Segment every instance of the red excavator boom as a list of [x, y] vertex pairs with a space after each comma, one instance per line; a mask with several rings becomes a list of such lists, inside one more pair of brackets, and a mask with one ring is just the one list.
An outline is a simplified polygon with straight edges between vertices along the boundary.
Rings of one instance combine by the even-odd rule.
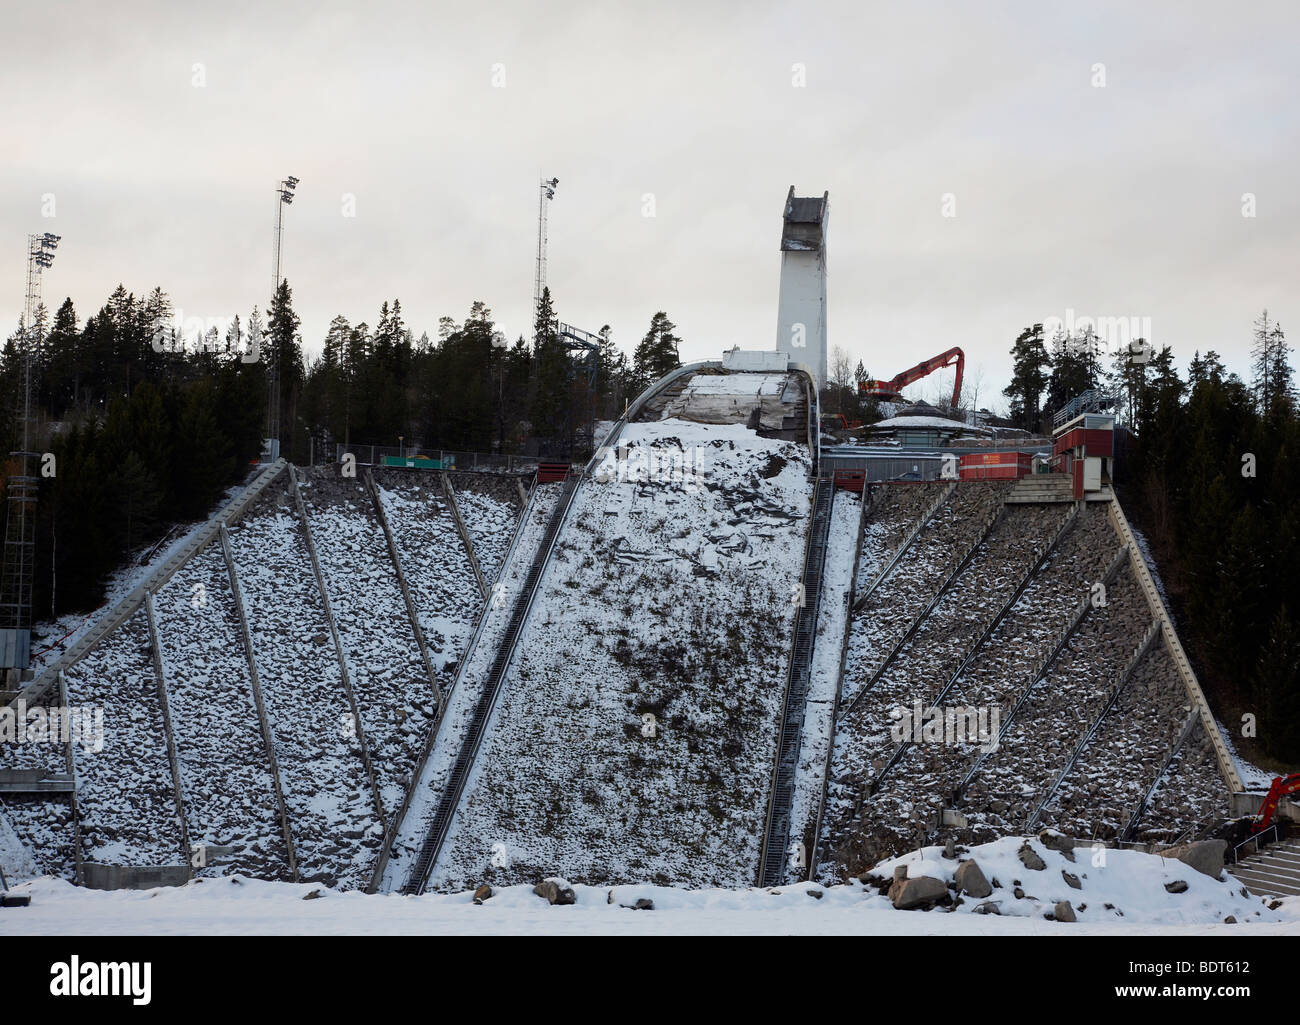
[[889, 381], [867, 380], [859, 384], [859, 391], [861, 395], [892, 401], [899, 400], [901, 389], [919, 380], [939, 369], [955, 364], [956, 368], [952, 401], [952, 409], [958, 408], [960, 398], [964, 366], [964, 354], [961, 348], [954, 347], [901, 373]]
[[1260, 832], [1268, 828], [1273, 818], [1279, 801], [1282, 797], [1296, 793], [1300, 793], [1300, 772], [1288, 775], [1276, 777], [1267, 793], [1251, 828], [1251, 834]]

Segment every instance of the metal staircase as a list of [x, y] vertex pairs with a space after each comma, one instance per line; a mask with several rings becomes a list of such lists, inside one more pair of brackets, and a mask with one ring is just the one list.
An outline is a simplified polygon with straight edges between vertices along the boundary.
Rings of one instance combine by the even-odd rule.
[[1258, 848], [1257, 852], [1227, 867], [1227, 871], [1254, 894], [1274, 897], [1289, 896], [1300, 896], [1300, 841], [1292, 839]]
[[821, 586], [835, 490], [831, 476], [824, 476], [817, 481], [801, 581], [802, 593], [794, 631], [777, 754], [770, 791], [758, 877], [760, 886], [778, 885], [784, 877], [789, 844], [793, 798], [820, 602]]
[[580, 474], [571, 474], [564, 485], [520, 593], [516, 600], [499, 649], [489, 671], [485, 687], [473, 714], [468, 732], [445, 784], [422, 847], [402, 892], [406, 894], [421, 894], [447, 834], [484, 735], [492, 711], [556, 539], [582, 478]]
[[237, 520], [261, 493], [283, 473], [287, 465], [281, 458], [263, 469], [254, 480], [207, 522], [195, 530], [181, 547], [147, 575], [125, 596], [14, 697], [24, 699], [28, 707], [38, 704], [57, 683], [59, 672], [79, 661], [132, 616], [144, 602], [146, 594], [156, 593], [185, 564], [217, 538], [222, 525]]

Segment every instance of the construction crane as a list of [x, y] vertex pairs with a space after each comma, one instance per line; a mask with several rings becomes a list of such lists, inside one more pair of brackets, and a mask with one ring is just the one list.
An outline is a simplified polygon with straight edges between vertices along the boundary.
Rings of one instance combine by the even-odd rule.
[[1282, 797], [1300, 793], [1300, 773], [1275, 777], [1249, 830], [1252, 835], [1262, 832], [1272, 823], [1278, 804]]
[[897, 401], [901, 399], [901, 389], [940, 369], [955, 364], [956, 370], [951, 404], [953, 409], [958, 408], [961, 393], [964, 365], [964, 354], [961, 348], [954, 347], [899, 374], [888, 381], [868, 380], [859, 383], [859, 395], [886, 401]]

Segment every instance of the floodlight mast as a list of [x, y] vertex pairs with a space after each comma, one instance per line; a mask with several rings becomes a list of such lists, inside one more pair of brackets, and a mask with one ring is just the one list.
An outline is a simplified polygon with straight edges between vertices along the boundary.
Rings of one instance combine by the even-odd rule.
[[48, 232], [27, 236], [27, 281], [23, 325], [18, 337], [22, 394], [17, 418], [22, 424], [21, 449], [10, 454], [18, 469], [7, 481], [8, 510], [0, 582], [0, 666], [7, 678], [1, 689], [9, 689], [23, 680], [30, 664], [30, 629], [33, 616], [36, 504], [40, 484], [32, 460], [39, 460], [42, 454], [31, 451], [34, 431], [33, 398], [44, 323], [41, 295], [42, 272], [51, 267], [61, 237]]
[[[269, 386], [267, 420], [267, 432], [269, 460], [273, 462], [279, 456], [280, 430], [280, 373], [278, 348], [272, 343], [268, 353], [268, 368]], [[277, 196], [277, 211], [274, 252], [274, 272], [272, 305], [282, 283], [281, 268], [284, 208], [292, 203], [299, 180], [296, 176], [288, 176], [279, 183], [275, 189]]]
[[535, 319], [540, 310], [542, 294], [546, 286], [547, 254], [547, 216], [548, 202], [553, 199], [558, 182], [558, 177], [548, 180], [544, 179], [539, 182], [539, 202], [538, 229], [533, 310]]

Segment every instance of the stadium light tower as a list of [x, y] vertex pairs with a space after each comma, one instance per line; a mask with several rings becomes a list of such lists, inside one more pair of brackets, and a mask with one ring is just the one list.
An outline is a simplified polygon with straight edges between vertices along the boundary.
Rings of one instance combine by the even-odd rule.
[[[274, 462], [279, 457], [280, 437], [280, 382], [279, 353], [273, 342], [268, 353], [268, 367], [269, 385], [267, 423], [267, 447], [270, 461]], [[275, 190], [278, 197], [274, 253], [274, 272], [272, 304], [282, 282], [281, 265], [284, 208], [292, 203], [299, 178], [289, 175], [278, 184]]]
[[293, 176], [289, 176], [278, 184], [275, 191], [278, 195], [275, 240], [273, 293], [278, 290], [281, 280], [281, 258], [284, 208], [292, 203], [299, 179]]
[[553, 198], [558, 182], [558, 177], [547, 180], [540, 180], [539, 188], [538, 237], [535, 272], [534, 313], [535, 319], [540, 307], [542, 293], [546, 285], [547, 235], [547, 216], [548, 202]]
[[8, 478], [7, 493], [8, 509], [0, 583], [0, 667], [10, 679], [5, 684], [18, 683], [30, 662], [30, 631], [33, 614], [32, 596], [34, 576], [36, 505], [40, 481], [33, 460], [41, 460], [41, 453], [32, 452], [34, 425], [33, 407], [34, 375], [38, 369], [44, 313], [41, 301], [42, 271], [51, 268], [60, 237], [51, 233], [29, 235], [27, 241], [27, 282], [23, 326], [19, 336], [21, 388], [16, 418], [21, 425], [21, 449], [10, 453], [16, 472]]

